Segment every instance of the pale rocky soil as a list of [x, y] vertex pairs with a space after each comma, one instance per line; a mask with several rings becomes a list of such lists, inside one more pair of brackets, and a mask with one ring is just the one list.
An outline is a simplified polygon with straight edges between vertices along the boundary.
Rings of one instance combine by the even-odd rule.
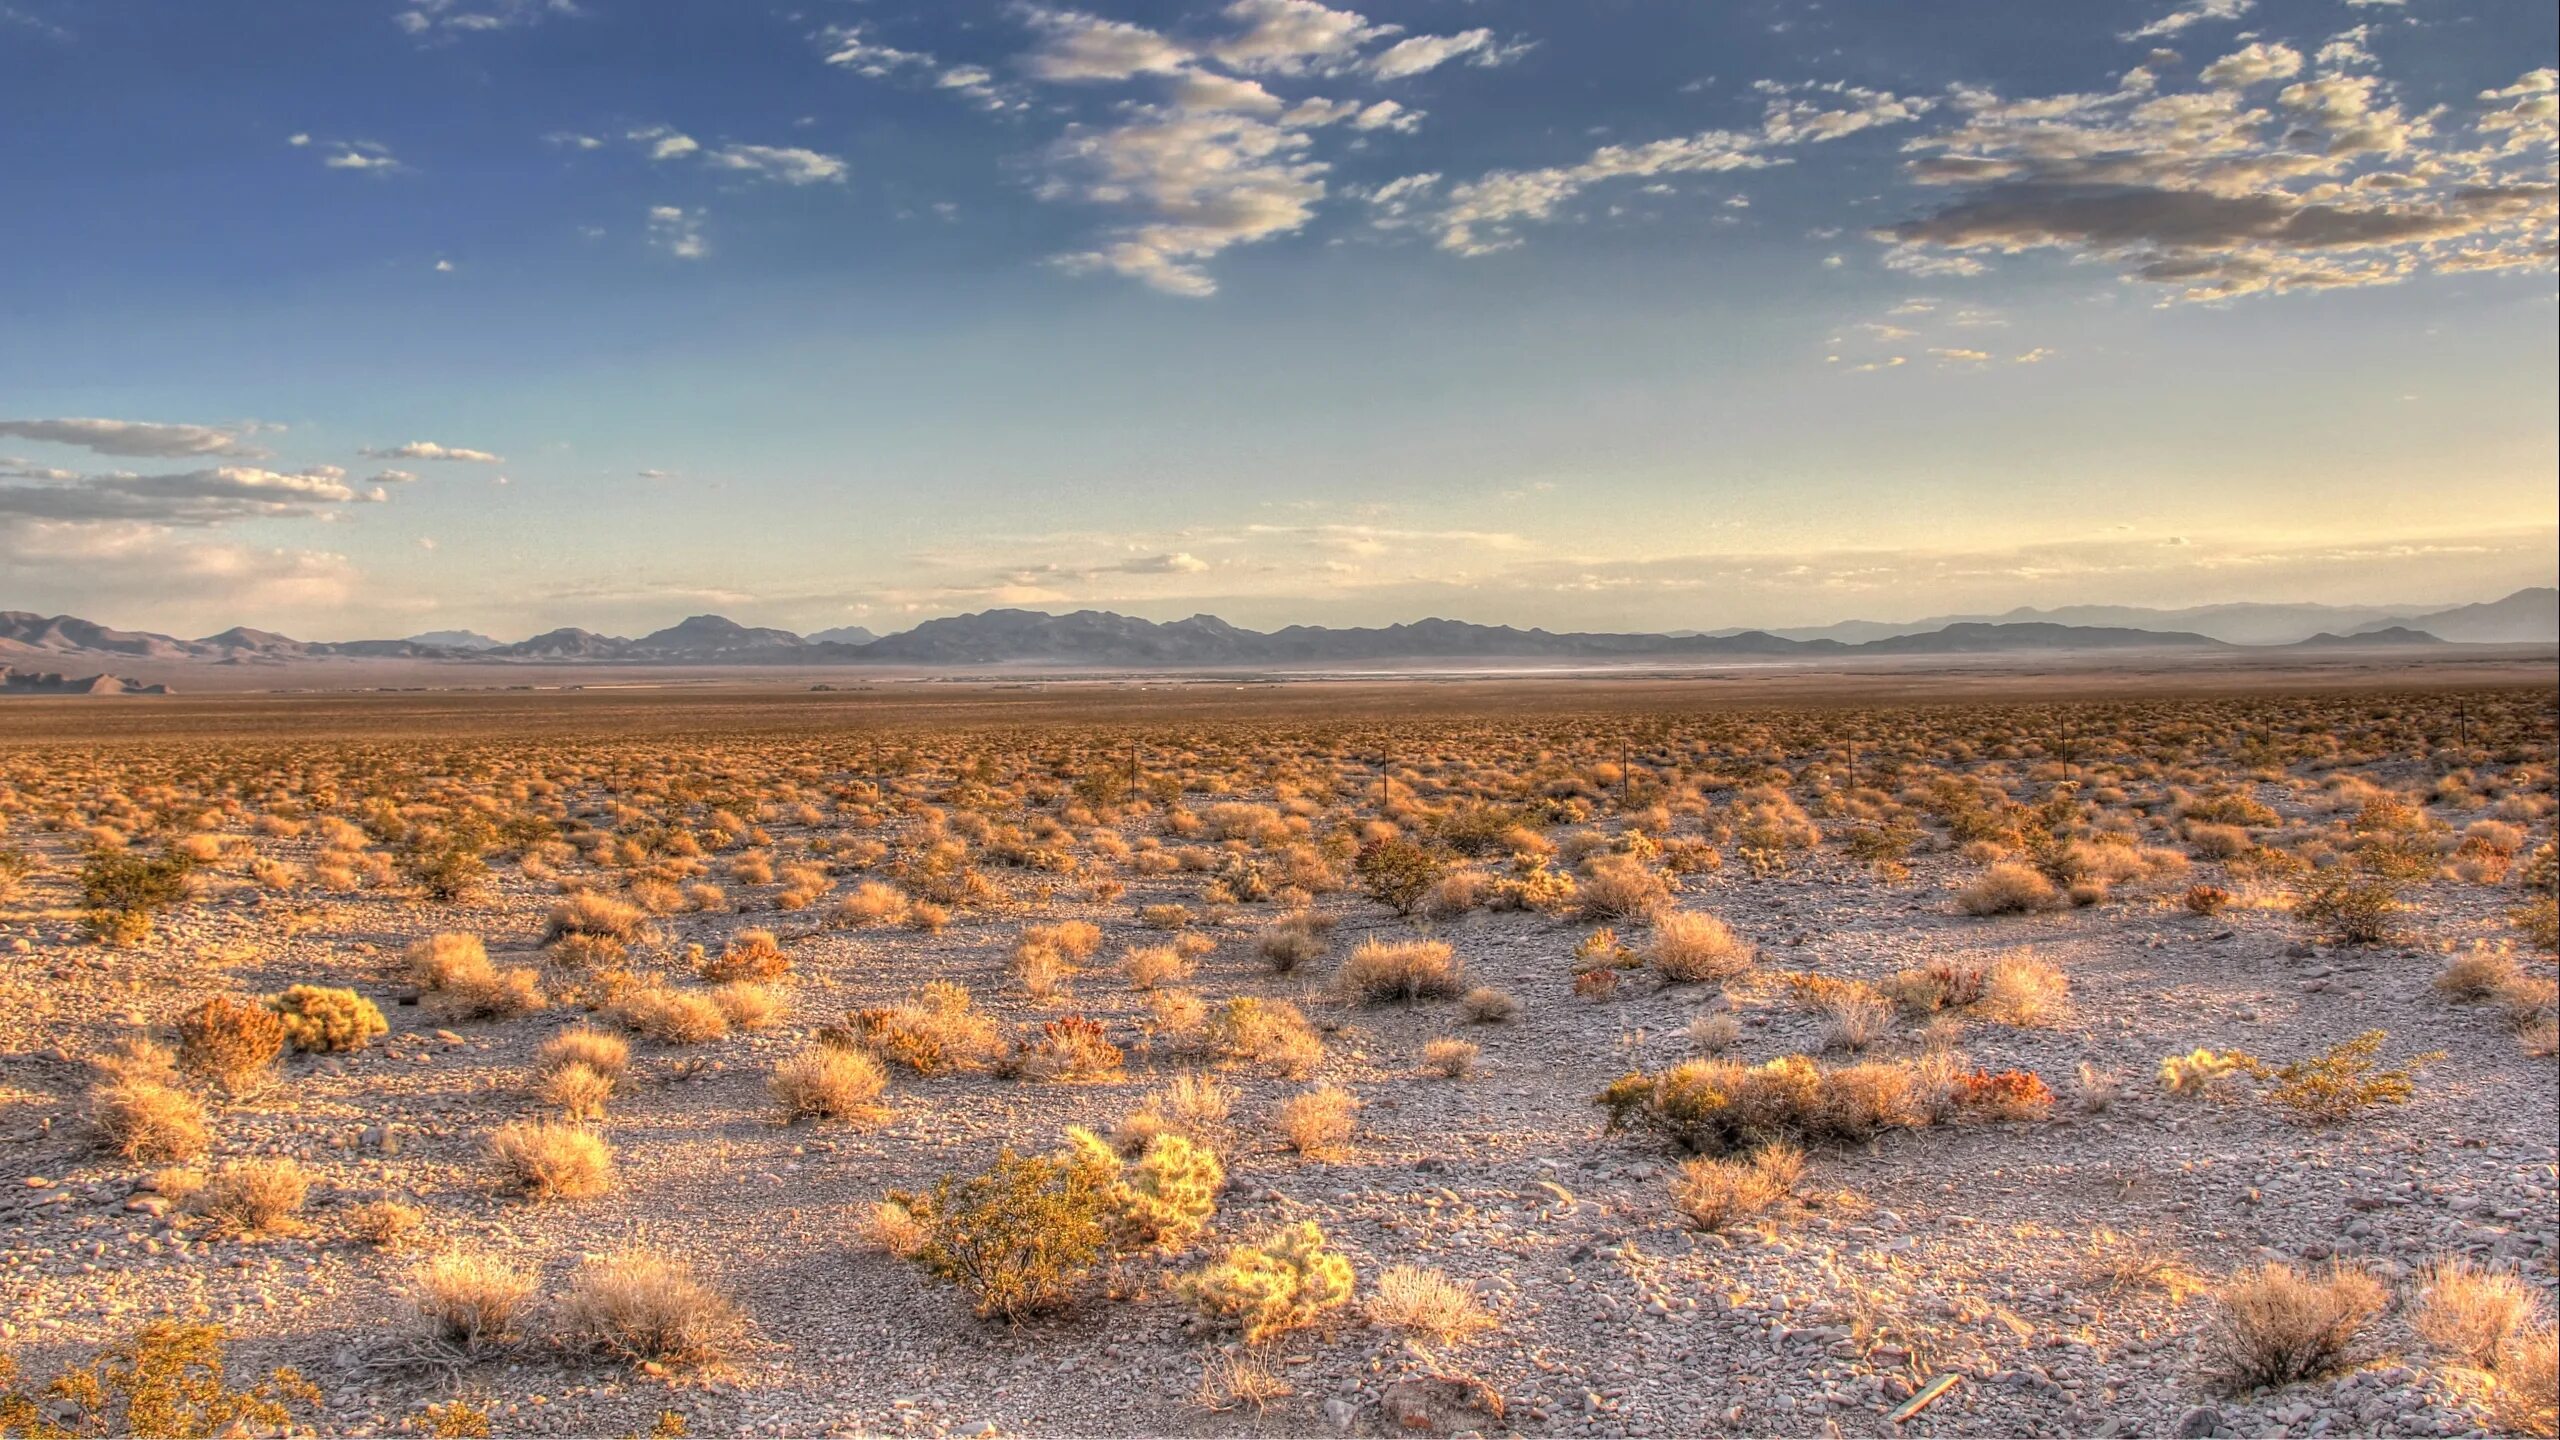
[[[1323, 1165], [1281, 1151], [1263, 1117], [1302, 1084], [1236, 1068], [1240, 1130], [1213, 1239], [1313, 1217], [1368, 1277], [1392, 1262], [1425, 1263], [1473, 1284], [1501, 1318], [1491, 1334], [1431, 1356], [1354, 1318], [1283, 1342], [1276, 1365], [1295, 1390], [1265, 1413], [1208, 1410], [1195, 1396], [1217, 1337], [1193, 1333], [1163, 1286], [1015, 1328], [972, 1320], [955, 1294], [855, 1242], [856, 1219], [884, 1189], [978, 1168], [1000, 1143], [1041, 1150], [1069, 1123], [1107, 1127], [1179, 1066], [1133, 1049], [1125, 1080], [1075, 1085], [893, 1072], [890, 1119], [875, 1128], [774, 1124], [763, 1075], [822, 1023], [952, 977], [1010, 1022], [1081, 1010], [1133, 1043], [1144, 1004], [1110, 968], [1143, 902], [1194, 897], [1198, 876], [1139, 879], [1110, 907], [1063, 898], [1029, 915], [962, 917], [942, 936], [840, 929], [769, 909], [774, 887], [729, 886], [737, 913], [662, 917], [668, 949], [760, 924], [779, 931], [800, 975], [783, 1025], [691, 1051], [636, 1044], [633, 1082], [603, 1122], [624, 1174], [610, 1198], [536, 1207], [492, 1193], [478, 1149], [490, 1128], [538, 1109], [521, 1091], [533, 1050], [575, 1012], [445, 1027], [415, 1006], [397, 960], [407, 942], [444, 928], [480, 933], [500, 963], [529, 963], [553, 892], [514, 875], [462, 908], [385, 895], [217, 893], [132, 952], [89, 945], [61, 915], [10, 923], [0, 955], [0, 1337], [39, 1375], [158, 1314], [210, 1318], [231, 1328], [239, 1369], [294, 1363], [327, 1391], [324, 1432], [393, 1430], [446, 1391], [442, 1378], [366, 1367], [403, 1318], [396, 1283], [411, 1259], [344, 1240], [332, 1217], [366, 1198], [398, 1197], [427, 1207], [435, 1240], [481, 1244], [563, 1276], [580, 1257], [643, 1239], [691, 1256], [744, 1302], [759, 1338], [726, 1373], [660, 1378], [535, 1350], [461, 1376], [459, 1393], [489, 1401], [501, 1433], [632, 1434], [671, 1407], [698, 1433], [1381, 1433], [1383, 1387], [1435, 1367], [1471, 1370], [1507, 1398], [1512, 1428], [1531, 1434], [2472, 1434], [2484, 1426], [2474, 1390], [2429, 1366], [2397, 1312], [2376, 1327], [2384, 1357], [2347, 1377], [2235, 1400], [2207, 1389], [2195, 1353], [2209, 1297], [2108, 1288], [2085, 1273], [2095, 1231], [2147, 1237], [2210, 1277], [2263, 1257], [2352, 1257], [2397, 1280], [2449, 1253], [2512, 1264], [2549, 1294], [2560, 1254], [2560, 1104], [2551, 1060], [2528, 1057], [2488, 1007], [2447, 1005], [2428, 990], [2446, 947], [2506, 935], [2512, 887], [2429, 885], [2404, 947], [2314, 948], [2282, 910], [2244, 907], [2205, 920], [2136, 885], [2095, 908], [2013, 919], [1965, 918], [1948, 891], [1975, 869], [1941, 850], [1893, 886], [1827, 849], [1775, 879], [1735, 867], [1686, 881], [1679, 904], [1716, 911], [1763, 948], [1762, 966], [1879, 979], [1904, 966], [2034, 948], [2071, 977], [2071, 1015], [2048, 1030], [1970, 1023], [1960, 1043], [1979, 1065], [2036, 1069], [2066, 1097], [2047, 1123], [1938, 1126], [1814, 1156], [1806, 1189], [1823, 1203], [1766, 1233], [1699, 1234], [1668, 1199], [1677, 1157], [1638, 1136], [1604, 1136], [1591, 1096], [1620, 1073], [1685, 1059], [1694, 1016], [1731, 1004], [1753, 1061], [1816, 1048], [1816, 1023], [1773, 986], [1665, 987], [1637, 973], [1608, 1001], [1572, 994], [1569, 951], [1588, 927], [1529, 914], [1479, 915], [1437, 927], [1482, 982], [1523, 1002], [1512, 1024], [1465, 1027], [1451, 1003], [1353, 1009], [1324, 990], [1335, 960], [1362, 935], [1412, 928], [1350, 893], [1320, 902], [1344, 920], [1327, 960], [1274, 977], [1248, 942], [1271, 906], [1233, 907], [1192, 988], [1296, 998], [1329, 1034], [1320, 1074], [1366, 1101], [1355, 1155]], [[215, 1158], [291, 1153], [319, 1175], [309, 1237], [206, 1243], [135, 1188], [142, 1170], [90, 1149], [77, 1109], [89, 1054], [220, 989], [264, 993], [297, 981], [352, 985], [382, 1004], [392, 1035], [356, 1055], [289, 1059], [271, 1090], [217, 1110]], [[2330, 1129], [2302, 1129], [2263, 1107], [2169, 1099], [2151, 1077], [2161, 1058], [2202, 1044], [2293, 1057], [2381, 1026], [2391, 1057], [2443, 1049], [2412, 1103]], [[1109, 937], [1068, 1007], [1033, 1005], [1009, 979], [1008, 948], [1023, 922], [1084, 917]], [[1419, 1071], [1424, 1041], [1460, 1031], [1484, 1047], [1479, 1074], [1452, 1082]], [[2085, 1063], [2123, 1077], [2123, 1097], [2101, 1114], [2074, 1110], [2070, 1077]], [[1950, 1371], [1960, 1383], [1899, 1428], [1884, 1417], [1920, 1383]], [[259, 842], [290, 857], [312, 842]]]

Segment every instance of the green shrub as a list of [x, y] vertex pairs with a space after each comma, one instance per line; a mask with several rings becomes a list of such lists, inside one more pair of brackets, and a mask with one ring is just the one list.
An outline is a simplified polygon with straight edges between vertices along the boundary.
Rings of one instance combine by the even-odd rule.
[[2311, 928], [2344, 944], [2375, 945], [2389, 942], [2397, 932], [2396, 918], [2401, 908], [2394, 887], [2385, 879], [2333, 871], [2299, 897], [2294, 907], [2295, 917]]
[[1355, 859], [1354, 868], [1365, 894], [1374, 901], [1393, 907], [1401, 916], [1413, 913], [1445, 870], [1445, 860], [1428, 848], [1408, 840], [1391, 839], [1364, 846]]
[[1231, 1246], [1219, 1260], [1176, 1279], [1177, 1292], [1207, 1316], [1238, 1325], [1247, 1344], [1258, 1344], [1284, 1332], [1310, 1324], [1351, 1300], [1356, 1282], [1349, 1259], [1327, 1247], [1326, 1238], [1317, 1223], [1305, 1220], [1285, 1227], [1255, 1243]]
[[2316, 1056], [2261, 1070], [2265, 1078], [2273, 1082], [2265, 1097], [2304, 1124], [2334, 1123], [2350, 1119], [2370, 1106], [2403, 1104], [2415, 1094], [2415, 1071], [2443, 1057], [2443, 1051], [2413, 1057], [2403, 1067], [2381, 1068], [2375, 1060], [2387, 1034], [2379, 1029], [2367, 1031]]
[[1110, 1211], [1109, 1178], [1077, 1156], [1021, 1156], [1002, 1150], [988, 1171], [965, 1179], [943, 1178], [922, 1193], [892, 1191], [889, 1202], [905, 1211], [918, 1228], [918, 1242], [909, 1258], [933, 1278], [961, 1288], [981, 1318], [1019, 1319], [1071, 1304], [1076, 1287], [1102, 1253]]
[[85, 924], [94, 937], [109, 945], [134, 945], [149, 937], [157, 917], [187, 900], [193, 861], [174, 851], [149, 860], [123, 851], [99, 851], [86, 860], [79, 878]]
[[387, 1033], [388, 1025], [377, 1005], [350, 989], [297, 984], [265, 1002], [280, 1017], [286, 1038], [298, 1052], [330, 1053], [361, 1049], [374, 1036]]

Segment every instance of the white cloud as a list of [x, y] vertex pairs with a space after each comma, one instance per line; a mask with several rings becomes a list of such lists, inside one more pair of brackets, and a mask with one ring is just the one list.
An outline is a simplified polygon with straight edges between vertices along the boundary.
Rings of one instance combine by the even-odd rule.
[[105, 455], [164, 458], [201, 455], [264, 458], [268, 452], [246, 443], [241, 429], [206, 426], [89, 418], [0, 419], [0, 436], [76, 447]]
[[[445, 445], [430, 441], [411, 441], [393, 447], [364, 449], [359, 452], [369, 458], [480, 463], [492, 464], [501, 463], [502, 457], [483, 450]], [[406, 472], [385, 472], [390, 476]]]
[[2170, 37], [2200, 23], [2233, 21], [2253, 8], [2254, 0], [2191, 0], [2157, 20], [2125, 34], [2127, 40]]
[[703, 210], [672, 205], [651, 206], [647, 213], [648, 243], [678, 259], [697, 260], [709, 255], [709, 244], [703, 230], [704, 216]]
[[2208, 85], [2237, 89], [2298, 74], [2304, 65], [2300, 52], [2282, 43], [2255, 42], [2206, 66], [2199, 76]]
[[289, 474], [247, 465], [228, 465], [177, 473], [144, 475], [121, 472], [78, 477], [72, 481], [0, 485], [0, 515], [58, 522], [132, 521], [169, 526], [215, 526], [248, 519], [308, 516], [358, 498], [337, 467], [323, 466]]
[[1239, 27], [1236, 33], [1209, 46], [1213, 56], [1235, 69], [1286, 74], [1334, 68], [1350, 60], [1364, 43], [1395, 32], [1396, 26], [1375, 26], [1357, 12], [1329, 7], [1312, 0], [1233, 0], [1222, 13]]
[[842, 181], [848, 168], [841, 159], [803, 148], [754, 145], [729, 145], [710, 153], [707, 160], [721, 168], [747, 172], [793, 186]]
[[628, 131], [625, 138], [648, 148], [650, 158], [655, 161], [665, 161], [684, 158], [699, 153], [703, 147], [692, 137], [666, 125], [653, 125]]
[[1471, 56], [1480, 57], [1500, 55], [1501, 51], [1490, 29], [1477, 28], [1446, 36], [1415, 36], [1399, 41], [1382, 51], [1369, 62], [1369, 71], [1381, 80], [1393, 80], [1427, 72], [1453, 60]]
[[1297, 231], [1307, 223], [1324, 191], [1324, 164], [1309, 158], [1305, 133], [1230, 112], [1194, 112], [1172, 107], [1136, 106], [1124, 123], [1107, 128], [1073, 127], [1050, 149], [1051, 180], [1043, 193], [1135, 212], [1137, 218], [1094, 249], [1061, 257], [1060, 263], [1075, 270], [1105, 270], [1127, 276], [1170, 294], [1205, 297], [1217, 288], [1201, 264], [1230, 248]]
[[1188, 49], [1143, 26], [1069, 10], [1032, 9], [1027, 18], [1042, 34], [1041, 42], [1023, 61], [1025, 69], [1036, 77], [1054, 81], [1121, 81], [1140, 74], [1169, 74], [1181, 70], [1190, 57]]

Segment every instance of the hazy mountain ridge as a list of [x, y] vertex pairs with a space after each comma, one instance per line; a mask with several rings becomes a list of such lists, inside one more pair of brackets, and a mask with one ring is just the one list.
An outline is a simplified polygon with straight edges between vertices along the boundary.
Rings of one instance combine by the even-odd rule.
[[[1922, 623], [1925, 629], [1856, 620], [1816, 631], [1562, 632], [1434, 618], [1379, 627], [1288, 626], [1266, 632], [1244, 629], [1208, 613], [1164, 623], [1089, 608], [1063, 614], [1004, 608], [935, 619], [882, 638], [855, 626], [810, 635], [700, 614], [635, 639], [564, 627], [509, 644], [467, 631], [434, 632], [406, 639], [311, 642], [241, 626], [196, 640], [113, 628], [75, 616], [0, 611], [0, 657], [118, 656], [144, 660], [256, 665], [351, 659], [505, 662], [784, 665], [874, 664], [985, 665], [1028, 663], [1199, 666], [1449, 659], [1799, 657], [2171, 649], [2175, 650], [2560, 642], [2560, 591], [2542, 588], [2419, 616], [2344, 623], [2378, 611], [2367, 607], [2225, 605], [2170, 612], [2091, 606]], [[2275, 634], [2314, 616], [2331, 624], [2287, 639], [2237, 643], [2207, 629], [2068, 622], [2054, 616], [2101, 618], [2128, 615], [2199, 616], [2218, 629]]]
[[2399, 627], [2424, 631], [2447, 640], [2469, 643], [2550, 643], [2560, 640], [2560, 590], [2537, 586], [2483, 604], [2432, 610], [2416, 605], [2335, 606], [2310, 603], [2231, 602], [2173, 609], [2110, 605], [2080, 605], [2039, 609], [2026, 606], [1995, 614], [1946, 614], [1905, 622], [1853, 620], [1817, 627], [1779, 627], [1768, 632], [1792, 640], [1830, 639], [1858, 643], [1941, 630], [1952, 625], [2041, 623], [2196, 633], [2237, 645], [2279, 645], [2297, 643], [2321, 634], [2358, 635]]

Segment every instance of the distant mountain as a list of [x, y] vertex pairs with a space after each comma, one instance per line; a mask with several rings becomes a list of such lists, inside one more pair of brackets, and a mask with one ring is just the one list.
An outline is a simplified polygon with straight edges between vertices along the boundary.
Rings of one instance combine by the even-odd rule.
[[2394, 625], [2377, 630], [2358, 632], [2352, 635], [2340, 635], [2326, 632], [2295, 642], [2283, 648], [2296, 649], [2363, 648], [2401, 646], [2442, 646], [2448, 642], [2435, 635], [2403, 626]]
[[2539, 587], [2519, 590], [2498, 600], [2391, 619], [2360, 627], [2353, 633], [2361, 634], [2396, 627], [2418, 630], [2448, 641], [2468, 643], [2560, 643], [2560, 589]]
[[407, 642], [426, 647], [474, 652], [502, 649], [505, 643], [477, 632], [465, 629], [432, 631], [409, 637]]
[[[435, 662], [828, 666], [846, 664], [969, 665], [1031, 664], [1189, 667], [1346, 664], [1469, 659], [1681, 659], [2231, 649], [2240, 645], [2208, 629], [2073, 623], [2016, 616], [2197, 615], [2223, 629], [2262, 634], [2318, 616], [2367, 614], [2364, 610], [2314, 606], [2217, 606], [2177, 612], [2088, 607], [1931, 623], [1925, 630], [1857, 620], [1812, 631], [1557, 632], [1435, 618], [1380, 627], [1290, 626], [1267, 632], [1244, 629], [1210, 614], [1162, 623], [1095, 609], [1066, 613], [1000, 609], [935, 619], [883, 638], [855, 625], [802, 635], [704, 613], [635, 639], [564, 627], [506, 645], [471, 631], [440, 631], [398, 640], [309, 642], [239, 626], [196, 640], [117, 630], [73, 616], [0, 611], [0, 658], [86, 656], [246, 666], [283, 666], [311, 660], [403, 660]], [[2417, 617], [2314, 630], [2253, 648], [2433, 645], [2449, 640], [2560, 643], [2560, 593], [2546, 588]]]

